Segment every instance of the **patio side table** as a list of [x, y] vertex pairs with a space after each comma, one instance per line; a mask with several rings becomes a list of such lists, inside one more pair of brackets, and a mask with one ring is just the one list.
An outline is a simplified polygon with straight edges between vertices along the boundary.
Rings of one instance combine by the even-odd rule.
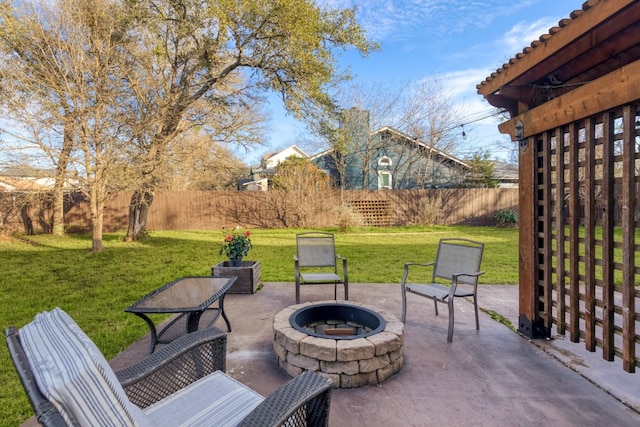
[[[227, 331], [231, 333], [231, 325], [224, 310], [224, 296], [236, 280], [236, 277], [221, 277], [203, 276], [201, 277], [184, 277], [167, 284], [151, 292], [125, 309], [125, 312], [133, 313], [143, 319], [150, 328], [151, 340], [148, 354], [153, 353], [157, 344], [165, 344], [173, 340], [162, 340], [162, 336], [168, 332], [176, 323], [186, 316], [186, 334], [198, 330], [201, 316], [207, 310], [215, 310], [215, 315], [206, 327], [212, 326], [221, 314], [227, 326]], [[158, 333], [155, 323], [147, 315], [158, 313], [177, 313], [180, 314]], [[218, 307], [209, 307], [216, 301], [218, 301]]]

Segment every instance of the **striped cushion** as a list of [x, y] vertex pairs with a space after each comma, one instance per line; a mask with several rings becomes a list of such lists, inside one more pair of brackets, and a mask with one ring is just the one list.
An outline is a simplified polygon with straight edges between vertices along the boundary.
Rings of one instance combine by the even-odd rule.
[[191, 427], [208, 426], [222, 427], [229, 426], [235, 426], [241, 421], [256, 407], [264, 400], [262, 396], [220, 371], [216, 371], [172, 395], [144, 409], [150, 420], [152, 425], [156, 427], [173, 426], [187, 426]]
[[91, 340], [63, 310], [56, 308], [50, 312], [44, 312], [37, 315], [34, 321], [20, 329], [20, 337], [28, 359], [32, 367], [37, 385], [41, 391], [55, 406], [69, 425], [94, 426], [117, 426], [150, 425], [143, 412], [129, 401], [123, 389], [103, 355]]

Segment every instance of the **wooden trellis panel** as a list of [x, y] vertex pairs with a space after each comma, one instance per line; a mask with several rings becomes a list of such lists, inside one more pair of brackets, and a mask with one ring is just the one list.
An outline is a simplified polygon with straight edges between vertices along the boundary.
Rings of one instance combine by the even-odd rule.
[[536, 216], [538, 264], [536, 277], [538, 317], [549, 331], [555, 323], [557, 332], [563, 335], [568, 331], [571, 341], [584, 341], [585, 348], [591, 351], [601, 348], [603, 359], [612, 360], [615, 356], [622, 357], [623, 369], [632, 373], [640, 363], [638, 356], [639, 337], [637, 333], [640, 320], [637, 308], [640, 297], [640, 246], [637, 241], [640, 207], [637, 201], [640, 189], [640, 115], [637, 102], [544, 132], [533, 137], [536, 154]]
[[367, 225], [374, 226], [389, 226], [393, 225], [393, 220], [391, 204], [389, 200], [353, 200], [348, 203], [360, 214]]

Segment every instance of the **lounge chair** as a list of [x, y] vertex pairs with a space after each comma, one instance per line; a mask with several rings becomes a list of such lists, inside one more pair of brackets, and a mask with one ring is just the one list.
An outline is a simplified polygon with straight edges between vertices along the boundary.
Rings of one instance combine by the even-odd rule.
[[6, 331], [6, 342], [15, 367], [38, 420], [44, 426], [162, 426], [192, 425], [225, 426], [326, 426], [328, 422], [331, 387], [331, 381], [318, 374], [307, 372], [287, 382], [266, 398], [225, 374], [226, 360], [226, 334], [214, 327], [185, 335], [122, 371], [114, 372], [93, 342], [63, 310], [57, 308], [51, 311], [38, 314], [34, 320], [19, 330], [11, 326]]

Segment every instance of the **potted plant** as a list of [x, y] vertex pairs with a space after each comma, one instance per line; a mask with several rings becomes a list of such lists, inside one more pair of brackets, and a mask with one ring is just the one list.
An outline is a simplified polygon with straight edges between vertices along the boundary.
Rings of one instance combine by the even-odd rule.
[[225, 254], [229, 260], [229, 266], [234, 267], [238, 267], [242, 266], [242, 260], [244, 256], [246, 256], [252, 247], [251, 238], [250, 240], [251, 231], [242, 231], [240, 227], [236, 227], [233, 231], [226, 231], [223, 229], [225, 236], [220, 248], [219, 255]]
[[242, 260], [252, 248], [251, 235], [250, 231], [237, 227], [230, 232], [223, 229], [224, 237], [219, 252], [220, 255], [226, 255], [229, 260], [221, 262], [211, 268], [211, 275], [219, 277], [236, 277], [236, 281], [232, 286], [227, 293], [246, 293], [251, 294], [257, 291], [260, 281], [260, 274], [261, 266], [259, 261], [244, 261]]

